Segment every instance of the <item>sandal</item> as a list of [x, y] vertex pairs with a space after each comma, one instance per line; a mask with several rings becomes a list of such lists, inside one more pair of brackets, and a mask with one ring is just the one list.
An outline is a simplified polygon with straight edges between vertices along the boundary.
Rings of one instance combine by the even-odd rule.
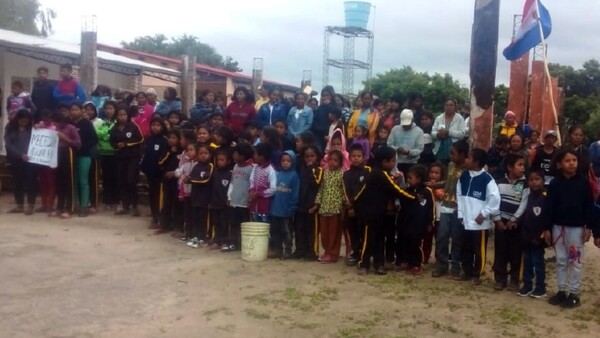
[[69, 213], [65, 212], [63, 214], [62, 212], [59, 216], [59, 219], [70, 219], [71, 217], [71, 215]]
[[59, 214], [55, 211], [52, 211], [48, 213], [47, 216], [48, 217], [57, 217], [58, 215]]

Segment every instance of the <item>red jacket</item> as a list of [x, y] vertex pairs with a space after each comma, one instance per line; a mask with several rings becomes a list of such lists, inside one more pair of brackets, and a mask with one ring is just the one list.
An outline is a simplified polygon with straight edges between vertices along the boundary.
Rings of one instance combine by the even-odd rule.
[[224, 117], [225, 123], [229, 125], [233, 132], [238, 136], [244, 129], [244, 125], [248, 122], [254, 120], [256, 117], [256, 109], [252, 103], [245, 103], [241, 105], [237, 102], [233, 102], [229, 104], [224, 113]]

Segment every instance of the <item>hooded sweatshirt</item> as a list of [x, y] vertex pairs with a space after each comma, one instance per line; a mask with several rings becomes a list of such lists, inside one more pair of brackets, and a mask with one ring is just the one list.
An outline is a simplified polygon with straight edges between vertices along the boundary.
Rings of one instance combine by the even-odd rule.
[[86, 94], [84, 89], [73, 77], [69, 76], [64, 78], [60, 80], [54, 88], [53, 94], [54, 98], [59, 104], [63, 104], [68, 106], [75, 103], [83, 104], [86, 100]]
[[293, 151], [288, 150], [283, 153], [281, 157], [285, 155], [290, 156], [292, 163], [291, 167], [286, 170], [282, 169], [277, 172], [277, 188], [271, 204], [271, 216], [288, 218], [294, 215], [298, 207], [299, 189], [299, 177], [295, 169], [295, 165], [296, 157]]
[[98, 150], [101, 155], [114, 155], [115, 150], [110, 142], [110, 130], [115, 126], [115, 121], [106, 119], [101, 121], [100, 123], [95, 123], [95, 128], [98, 139]]
[[10, 122], [19, 110], [23, 109], [27, 109], [33, 114], [35, 114], [35, 107], [28, 93], [23, 92], [16, 96], [12, 95], [8, 96], [7, 101], [7, 109], [9, 120]]
[[224, 113], [224, 119], [225, 121], [236, 135], [238, 135], [243, 132], [246, 123], [251, 121], [256, 118], [256, 111], [254, 106], [252, 103], [246, 102], [242, 104], [236, 101], [229, 104], [226, 109]]
[[[491, 217], [500, 213], [500, 195], [498, 187], [491, 175], [487, 173], [483, 168], [479, 171], [464, 171], [460, 177], [456, 187], [458, 210], [458, 219], [463, 219], [465, 230], [488, 230], [492, 228]], [[480, 214], [486, 218], [481, 224], [477, 224], [475, 220]]]
[[[342, 170], [345, 171], [349, 169], [350, 167], [349, 153], [347, 151], [346, 143], [346, 139], [342, 130], [340, 129], [336, 129], [328, 140], [326, 148], [328, 152], [331, 148], [331, 143], [334, 137], [337, 134], [341, 135], [341, 150], [343, 157]], [[324, 170], [328, 168], [329, 155], [326, 153], [321, 162], [321, 166]]]
[[421, 128], [419, 128], [414, 122], [410, 130], [406, 130], [400, 125], [393, 127], [387, 141], [388, 146], [389, 146], [396, 150], [400, 147], [409, 152], [408, 154], [397, 154], [397, 163], [417, 163], [420, 155], [423, 151], [424, 147], [424, 134]]

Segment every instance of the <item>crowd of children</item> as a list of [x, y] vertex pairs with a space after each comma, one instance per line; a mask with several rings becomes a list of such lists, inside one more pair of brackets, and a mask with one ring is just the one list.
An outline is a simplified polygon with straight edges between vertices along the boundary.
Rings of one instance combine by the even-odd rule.
[[[70, 218], [77, 209], [82, 217], [99, 211], [101, 190], [104, 207], [118, 215], [141, 216], [138, 207], [138, 184], [140, 170], [146, 177], [151, 218], [149, 227], [159, 234], [171, 232], [189, 247], [230, 252], [240, 250], [240, 224], [251, 220], [270, 223], [269, 257], [335, 263], [343, 256], [347, 265], [357, 267], [359, 276], [372, 272], [381, 276], [392, 270], [418, 275], [429, 262], [434, 241], [436, 265], [431, 276], [445, 276], [479, 285], [485, 270], [488, 237], [494, 232], [494, 289], [516, 291], [519, 295], [540, 298], [546, 295], [544, 248], [555, 247], [558, 291], [548, 302], [568, 308], [578, 306], [584, 246], [594, 230], [595, 244], [600, 247], [600, 230], [596, 213], [597, 183], [589, 179], [590, 159], [576, 126], [569, 134], [573, 135], [568, 147], [556, 148], [556, 132], [546, 131], [540, 144], [533, 132], [527, 143], [517, 127], [502, 131], [490, 151], [468, 147], [465, 122], [454, 99], [445, 100], [445, 111], [436, 118], [422, 108], [422, 97], [415, 95], [403, 111], [400, 97], [394, 97], [389, 108], [381, 112], [374, 106], [372, 93], [363, 93], [354, 112], [329, 86], [322, 90], [320, 106], [301, 92], [295, 95], [292, 108], [276, 87], [265, 93], [258, 110], [251, 92], [237, 87], [231, 105], [220, 107], [211, 91], [205, 91], [187, 119], [174, 88], [165, 90], [164, 100], [157, 104], [153, 91], [134, 93], [129, 98], [84, 102], [78, 85], [70, 76], [70, 66], [61, 67], [62, 80], [54, 91], [56, 100], [40, 110], [15, 86], [9, 102], [10, 114], [4, 140], [13, 175], [16, 207], [10, 213], [46, 212], [50, 217]], [[54, 169], [28, 163], [27, 151], [32, 128], [54, 129], [59, 137], [58, 167]], [[39, 190], [41, 208], [33, 210]], [[44, 80], [48, 70], [40, 69], [40, 81]], [[346, 251], [341, 253], [342, 238]]]

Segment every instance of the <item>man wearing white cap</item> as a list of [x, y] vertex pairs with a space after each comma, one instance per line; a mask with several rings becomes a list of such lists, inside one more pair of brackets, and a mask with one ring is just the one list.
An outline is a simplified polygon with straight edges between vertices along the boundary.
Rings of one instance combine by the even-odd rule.
[[398, 165], [398, 168], [405, 176], [411, 167], [417, 164], [420, 155], [424, 148], [424, 132], [413, 121], [413, 112], [409, 109], [404, 109], [400, 115], [400, 125], [394, 126], [392, 129], [387, 141], [388, 145], [396, 150], [396, 157]]

